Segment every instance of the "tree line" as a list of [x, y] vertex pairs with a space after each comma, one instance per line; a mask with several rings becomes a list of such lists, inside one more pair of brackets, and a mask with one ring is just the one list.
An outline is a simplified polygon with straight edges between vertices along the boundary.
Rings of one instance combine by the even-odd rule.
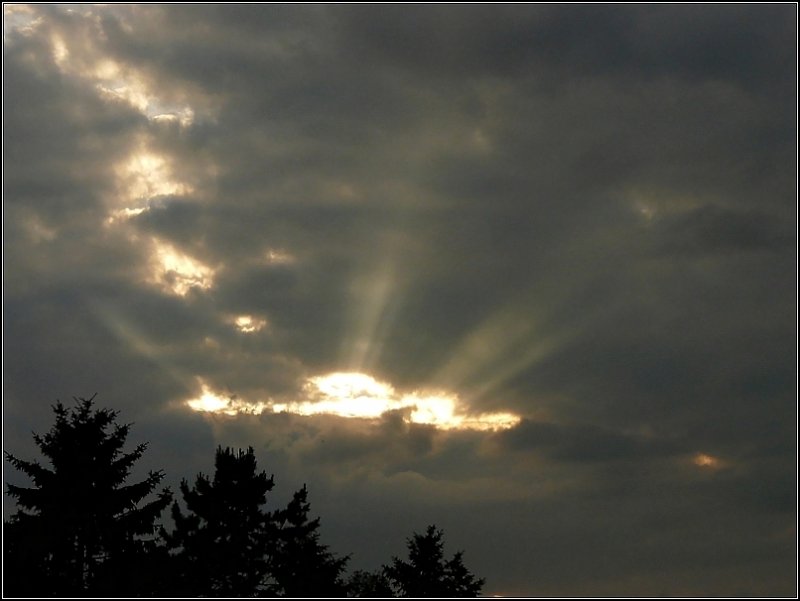
[[[408, 558], [391, 557], [390, 562], [373, 571], [345, 572], [350, 556], [339, 556], [320, 542], [320, 517], [311, 518], [307, 486], [296, 491], [286, 507], [267, 510], [267, 497], [275, 485], [274, 478], [258, 470], [254, 449], [216, 448], [214, 477], [198, 474], [193, 482], [181, 480], [179, 504], [168, 487], [157, 491], [164, 477], [164, 471], [150, 472], [142, 481], [127, 483], [133, 467], [147, 449], [146, 443], [124, 451], [131, 425], [117, 423], [118, 411], [96, 407], [93, 398], [76, 400], [75, 407], [67, 408], [59, 401], [53, 408], [56, 422], [45, 435], [33, 434], [34, 441], [50, 466], [5, 452], [6, 460], [31, 480], [30, 488], [7, 483], [7, 494], [16, 501], [17, 510], [4, 525], [4, 596], [37, 597], [119, 597], [142, 596], [182, 597], [201, 596], [230, 597], [278, 596], [295, 597], [475, 597], [485, 584], [464, 566], [462, 551], [445, 558], [443, 532], [433, 525], [407, 539]], [[168, 507], [172, 518], [169, 529], [159, 521]]]

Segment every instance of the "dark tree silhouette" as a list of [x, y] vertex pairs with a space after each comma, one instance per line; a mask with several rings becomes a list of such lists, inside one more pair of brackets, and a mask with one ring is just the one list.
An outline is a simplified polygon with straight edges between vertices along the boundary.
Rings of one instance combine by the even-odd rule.
[[179, 486], [188, 511], [185, 515], [176, 501], [171, 511], [176, 527], [171, 534], [162, 529], [162, 536], [174, 554], [173, 567], [176, 579], [173, 592], [186, 596], [251, 596], [276, 593], [270, 581], [271, 559], [276, 554], [276, 532], [273, 513], [264, 511], [267, 495], [274, 486], [273, 478], [263, 471], [259, 474], [253, 449], [245, 451], [219, 447], [216, 452], [214, 479], [210, 479], [202, 474], [198, 475], [192, 488], [185, 479]]
[[475, 577], [464, 565], [462, 560], [463, 552], [458, 552], [449, 560], [444, 560], [443, 547], [443, 532], [431, 524], [424, 535], [416, 533], [407, 541], [409, 556], [408, 562], [394, 557], [390, 566], [384, 566], [384, 573], [395, 588], [399, 596], [408, 597], [474, 597], [480, 594], [485, 579]]
[[320, 525], [320, 518], [309, 520], [310, 505], [307, 500], [308, 492], [305, 486], [294, 494], [286, 509], [276, 513], [279, 535], [279, 549], [273, 560], [273, 573], [278, 589], [277, 593], [290, 597], [336, 597], [345, 595], [346, 587], [340, 576], [349, 558], [338, 558], [329, 551], [327, 546], [320, 543], [318, 530]]
[[148, 566], [155, 555], [154, 522], [171, 501], [171, 492], [166, 488], [148, 503], [143, 500], [153, 493], [163, 477], [163, 472], [152, 472], [142, 481], [125, 485], [134, 464], [142, 457], [148, 445], [140, 444], [131, 452], [122, 452], [131, 426], [116, 423], [118, 413], [107, 409], [95, 409], [93, 398], [76, 400], [76, 406], [68, 410], [59, 401], [53, 408], [56, 420], [51, 430], [42, 436], [33, 434], [34, 441], [50, 464], [49, 468], [37, 461], [26, 461], [6, 452], [6, 459], [34, 482], [30, 488], [7, 484], [7, 494], [16, 500], [19, 509], [4, 526], [4, 592], [9, 595], [32, 596], [80, 596], [103, 593], [111, 589], [117, 594], [150, 594], [157, 584], [136, 572]]
[[378, 572], [357, 571], [345, 582], [341, 576], [350, 557], [338, 557], [320, 542], [320, 518], [310, 519], [307, 487], [298, 490], [284, 509], [266, 511], [267, 496], [275, 486], [273, 478], [258, 470], [253, 449], [216, 448], [214, 479], [199, 473], [192, 487], [184, 478], [180, 486], [186, 513], [176, 501], [172, 507], [174, 530], [168, 533], [163, 526], [156, 531], [155, 522], [173, 499], [169, 489], [162, 490], [153, 501], [146, 501], [163, 479], [163, 472], [151, 472], [140, 482], [125, 485], [135, 463], [141, 458], [148, 445], [142, 443], [129, 452], [123, 451], [131, 426], [117, 424], [117, 412], [94, 408], [94, 399], [76, 399], [76, 406], [68, 410], [59, 401], [53, 408], [56, 422], [47, 434], [32, 437], [51, 467], [6, 453], [6, 459], [34, 482], [32, 488], [7, 484], [7, 493], [16, 500], [19, 509], [4, 526], [4, 595], [17, 597], [72, 596], [210, 596], [241, 597], [267, 595], [298, 597], [477, 597], [484, 584], [463, 565], [461, 551], [448, 560], [443, 559], [443, 532], [430, 525], [424, 535], [415, 533], [408, 541], [409, 561], [394, 558]]
[[382, 570], [373, 572], [362, 570], [356, 570], [351, 575], [347, 583], [347, 593], [349, 597], [389, 598], [394, 596], [394, 592], [388, 579], [385, 575]]

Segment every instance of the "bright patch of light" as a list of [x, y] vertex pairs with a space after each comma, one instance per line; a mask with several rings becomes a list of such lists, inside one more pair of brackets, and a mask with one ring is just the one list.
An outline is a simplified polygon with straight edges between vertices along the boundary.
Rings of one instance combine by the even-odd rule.
[[431, 424], [443, 429], [464, 429], [485, 430], [508, 429], [518, 424], [520, 420], [518, 416], [508, 413], [484, 413], [473, 415], [468, 415], [459, 412], [459, 400], [457, 395], [423, 395], [414, 394], [403, 397], [403, 404], [414, 408], [410, 415], [410, 421], [414, 423]]
[[15, 4], [5, 3], [3, 6], [3, 29], [4, 43], [6, 37], [13, 31], [19, 34], [26, 35], [31, 35], [34, 31], [43, 21], [42, 17], [37, 17], [32, 6], [24, 4]]
[[152, 198], [156, 196], [177, 195], [185, 195], [192, 191], [191, 186], [173, 179], [172, 169], [166, 157], [141, 149], [115, 168], [121, 192], [133, 202]]
[[202, 380], [200, 380], [202, 392], [199, 397], [186, 401], [186, 405], [193, 410], [201, 412], [234, 416], [240, 414], [260, 415], [268, 406], [264, 403], [248, 403], [240, 400], [234, 397], [226, 397], [214, 391]]
[[404, 403], [413, 408], [410, 414], [410, 421], [417, 423], [424, 423], [436, 425], [442, 427], [449, 427], [458, 420], [454, 414], [456, 406], [456, 398], [448, 396], [423, 396], [409, 395], [403, 398]]
[[54, 61], [62, 73], [81, 80], [94, 87], [100, 97], [106, 100], [116, 102], [124, 102], [151, 120], [155, 120], [166, 115], [174, 115], [177, 122], [184, 126], [190, 125], [194, 120], [194, 110], [187, 105], [167, 101], [158, 94], [153, 82], [148, 79], [145, 74], [131, 65], [123, 64], [103, 56], [99, 50], [88, 44], [74, 48], [74, 56], [62, 37], [55, 34], [50, 39]]
[[273, 405], [273, 411], [294, 413], [302, 415], [331, 414], [345, 417], [366, 418], [377, 418], [388, 411], [401, 410], [405, 412], [405, 419], [411, 423], [432, 425], [442, 429], [464, 429], [487, 430], [506, 429], [518, 424], [520, 417], [507, 413], [496, 413], [466, 414], [457, 395], [443, 392], [417, 392], [401, 395], [388, 383], [380, 382], [363, 373], [337, 373], [310, 378], [303, 389], [309, 400]]
[[60, 36], [54, 35], [51, 41], [53, 48], [53, 56], [54, 60], [59, 67], [62, 67], [67, 60], [69, 55], [67, 48], [63, 40]]
[[241, 315], [236, 317], [232, 320], [235, 327], [242, 333], [253, 333], [262, 330], [266, 325], [266, 320], [249, 315]]
[[285, 412], [303, 415], [331, 414], [347, 417], [376, 418], [388, 411], [404, 408], [391, 385], [379, 382], [366, 374], [338, 372], [328, 375], [309, 378], [304, 386], [303, 393], [312, 400], [273, 405], [274, 412]]
[[166, 112], [154, 114], [151, 118], [152, 121], [159, 123], [177, 123], [183, 126], [189, 126], [194, 120], [195, 115], [193, 110], [188, 107], [183, 107], [170, 112]]
[[449, 393], [416, 392], [409, 394], [399, 394], [389, 383], [381, 382], [366, 374], [355, 372], [337, 372], [326, 375], [311, 377], [306, 382], [302, 391], [304, 399], [285, 403], [263, 402], [251, 402], [235, 399], [227, 399], [215, 393], [203, 382], [203, 395], [186, 403], [194, 410], [228, 415], [243, 414], [260, 414], [268, 408], [277, 413], [288, 413], [305, 416], [329, 414], [347, 418], [376, 419], [390, 411], [400, 411], [406, 422], [430, 425], [440, 429], [498, 430], [511, 428], [519, 423], [521, 417], [508, 413], [491, 413], [467, 414], [457, 395]]
[[150, 282], [159, 286], [166, 291], [181, 296], [185, 296], [191, 288], [208, 289], [212, 287], [215, 270], [176, 249], [170, 244], [154, 239], [151, 260], [151, 273], [149, 278]]
[[721, 460], [713, 456], [703, 453], [697, 453], [693, 458], [693, 463], [700, 467], [713, 469], [722, 467]]
[[267, 263], [273, 265], [286, 265], [294, 263], [296, 260], [294, 256], [283, 250], [279, 249], [268, 249], [264, 256]]
[[337, 372], [324, 376], [313, 377], [309, 379], [307, 387], [318, 391], [327, 397], [336, 398], [391, 398], [394, 394], [394, 389], [390, 384], [379, 382], [366, 374]]
[[223, 398], [215, 393], [205, 384], [202, 385], [202, 393], [198, 398], [187, 401], [187, 405], [192, 409], [196, 411], [215, 413], [221, 413], [229, 415], [234, 415], [238, 412], [231, 408], [231, 400]]
[[137, 208], [124, 208], [113, 212], [106, 220], [106, 224], [109, 225], [119, 222], [124, 221], [137, 216], [149, 210], [149, 207], [139, 207]]
[[114, 100], [126, 102], [141, 112], [147, 114], [147, 110], [151, 100], [145, 91], [138, 85], [130, 83], [113, 85], [106, 85], [102, 83], [97, 83], [96, 88], [100, 96], [108, 100]]
[[107, 58], [103, 58], [96, 63], [93, 68], [91, 74], [96, 78], [101, 80], [108, 81], [121, 77], [122, 73], [122, 70], [120, 66], [117, 62]]

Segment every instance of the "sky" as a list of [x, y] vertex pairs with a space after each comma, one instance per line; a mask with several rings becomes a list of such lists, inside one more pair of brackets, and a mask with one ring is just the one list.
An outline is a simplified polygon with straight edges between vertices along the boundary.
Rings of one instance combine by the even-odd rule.
[[447, 554], [463, 549], [465, 565], [486, 580], [486, 595], [568, 596], [760, 596], [797, 594], [797, 5], [34, 5], [4, 4], [3, 76], [3, 447], [24, 458], [35, 456], [31, 432], [50, 428], [54, 401], [92, 396], [133, 424], [129, 442], [150, 441], [140, 469], [165, 469], [169, 484], [212, 470], [215, 446], [254, 447], [261, 468], [275, 475], [274, 507], [306, 482], [313, 513], [322, 517], [321, 539], [340, 554], [352, 553], [349, 569], [374, 569], [405, 550], [405, 538], [433, 523], [444, 530]]

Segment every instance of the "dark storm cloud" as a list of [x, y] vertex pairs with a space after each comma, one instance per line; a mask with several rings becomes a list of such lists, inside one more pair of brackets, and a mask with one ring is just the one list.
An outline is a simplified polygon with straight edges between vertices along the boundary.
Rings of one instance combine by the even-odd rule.
[[567, 461], [590, 462], [595, 461], [604, 462], [618, 459], [643, 458], [649, 455], [676, 452], [676, 446], [665, 441], [649, 440], [645, 437], [637, 437], [591, 427], [566, 427], [545, 423], [538, 423], [525, 420], [518, 426], [498, 436], [513, 450], [545, 449], [557, 459]]
[[671, 254], [686, 253], [708, 254], [717, 252], [724, 253], [744, 253], [758, 251], [780, 253], [791, 247], [797, 241], [791, 224], [755, 210], [748, 212], [739, 212], [710, 207], [703, 207], [678, 216], [664, 226], [664, 251]]
[[641, 6], [623, 9], [615, 6], [556, 6], [539, 5], [521, 7], [469, 6], [454, 13], [444, 7], [416, 7], [412, 10], [397, 6], [386, 9], [375, 7], [363, 8], [337, 7], [331, 11], [339, 18], [348, 40], [360, 59], [407, 68], [416, 75], [420, 72], [438, 75], [437, 70], [467, 78], [476, 75], [502, 76], [535, 73], [559, 78], [577, 75], [631, 77], [727, 78], [748, 82], [765, 78], [783, 78], [793, 65], [792, 51], [782, 42], [794, 35], [791, 19], [784, 20], [779, 17], [787, 14], [782, 7], [736, 6], [722, 11], [696, 6]]
[[[357, 568], [401, 552], [403, 538], [433, 521], [443, 525], [454, 546], [466, 548], [468, 565], [489, 578], [487, 592], [530, 594], [789, 594], [794, 588], [793, 524], [796, 394], [796, 6], [416, 6], [138, 5], [97, 7], [37, 5], [9, 16], [4, 46], [4, 428], [8, 449], [25, 455], [29, 429], [45, 430], [52, 401], [100, 391], [100, 400], [120, 409], [174, 480], [211, 467], [214, 444], [253, 445], [285, 493], [307, 481], [334, 548], [355, 552]], [[202, 418], [180, 404], [200, 392], [200, 377], [216, 392], [252, 402], [297, 400], [308, 375], [359, 368], [405, 392], [428, 386], [455, 391], [474, 411], [512, 411], [525, 418], [517, 427], [499, 433], [443, 431], [388, 415], [376, 422], [321, 416], [274, 415]], [[167, 245], [214, 270], [212, 286], [178, 296], [167, 291], [179, 274], [153, 280], [153, 263]], [[258, 333], [242, 334], [231, 321], [238, 315], [254, 315], [268, 324]], [[714, 468], [693, 463], [700, 452], [720, 461]], [[116, 211], [148, 209], [124, 219]]]

